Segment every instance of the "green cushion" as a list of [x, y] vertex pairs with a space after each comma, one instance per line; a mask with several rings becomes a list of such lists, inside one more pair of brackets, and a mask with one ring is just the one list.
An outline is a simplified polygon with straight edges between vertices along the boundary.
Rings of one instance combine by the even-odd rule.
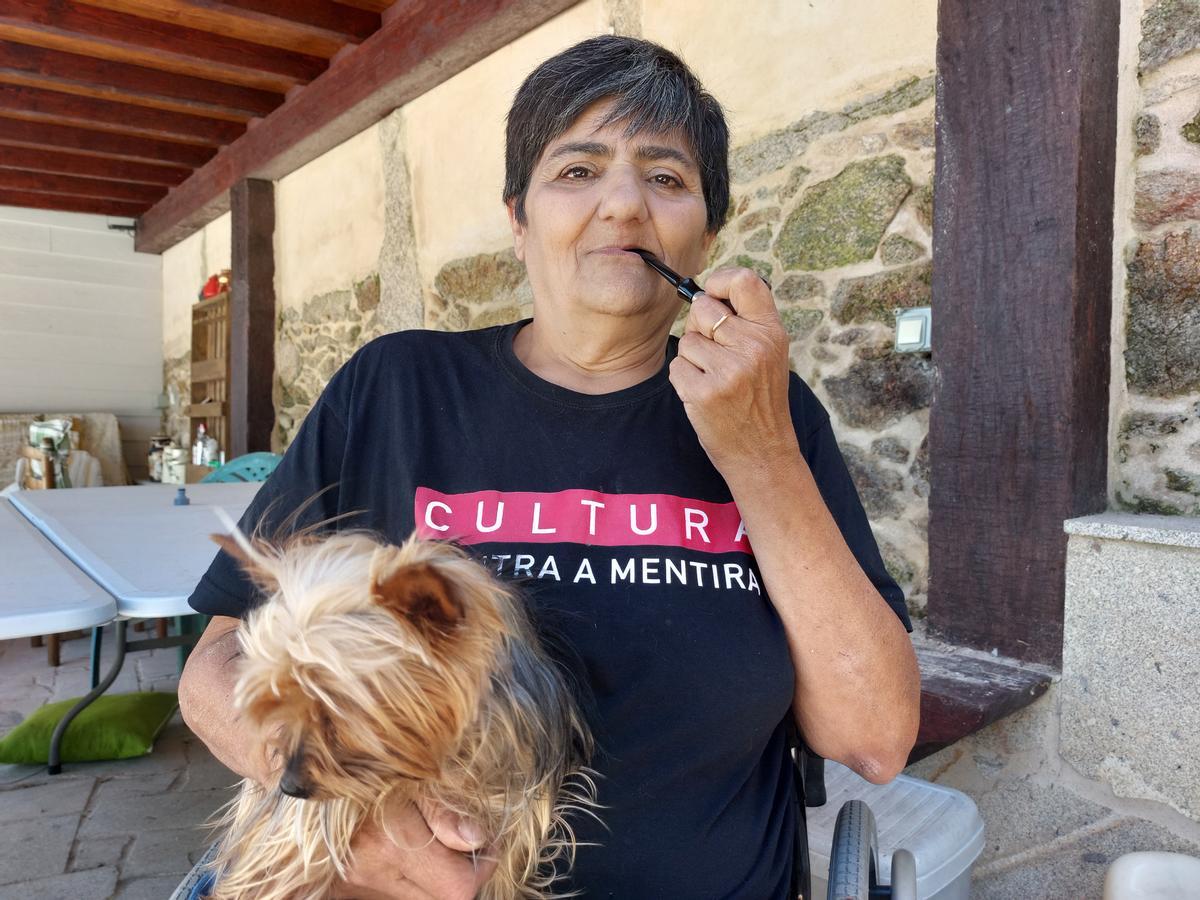
[[[143, 693], [103, 695], [82, 711], [68, 726], [61, 750], [62, 761], [69, 763], [130, 758], [148, 754], [158, 733], [170, 719], [179, 703], [175, 692], [147, 692]], [[44, 705], [7, 734], [0, 742], [0, 763], [19, 764], [46, 764], [48, 760], [51, 737], [57, 724], [76, 702], [78, 698]]]

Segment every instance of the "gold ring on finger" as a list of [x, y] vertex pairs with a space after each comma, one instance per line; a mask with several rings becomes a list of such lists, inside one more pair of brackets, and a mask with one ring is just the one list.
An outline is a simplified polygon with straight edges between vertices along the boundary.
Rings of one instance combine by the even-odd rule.
[[710, 331], [710, 339], [715, 340], [715, 334], [717, 330], [725, 321], [731, 317], [731, 313], [723, 314], [712, 327]]

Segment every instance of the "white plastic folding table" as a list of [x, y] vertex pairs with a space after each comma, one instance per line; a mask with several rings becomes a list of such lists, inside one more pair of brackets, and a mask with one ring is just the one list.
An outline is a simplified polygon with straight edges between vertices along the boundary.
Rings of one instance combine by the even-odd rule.
[[[178, 489], [170, 484], [19, 492], [10, 496], [11, 506], [5, 513], [26, 520], [28, 542], [36, 545], [34, 529], [61, 554], [53, 569], [63, 581], [73, 574], [94, 589], [90, 600], [49, 600], [49, 591], [33, 593], [34, 602], [53, 602], [60, 611], [52, 627], [30, 632], [40, 634], [99, 625], [115, 619], [115, 658], [104, 678], [97, 681], [98, 671], [93, 671], [93, 688], [58, 724], [50, 750], [50, 772], [60, 771], [61, 738], [74, 717], [112, 684], [122, 668], [126, 651], [192, 644], [196, 638], [184, 636], [126, 642], [126, 625], [129, 618], [167, 618], [193, 613], [186, 601], [217, 551], [208, 535], [226, 530], [213, 508], [220, 507], [234, 520], [238, 520], [262, 484], [258, 483], [211, 483], [186, 486], [187, 505], [175, 505]], [[83, 622], [81, 610], [106, 594], [109, 605]], [[60, 557], [64, 556], [80, 570], [72, 573]], [[13, 637], [4, 624], [0, 621], [0, 637]], [[0, 619], [8, 619], [8, 608], [1, 606]], [[42, 543], [44, 555], [54, 551]], [[18, 584], [5, 576], [4, 583]]]
[[90, 628], [107, 623], [117, 617], [117, 604], [113, 598], [83, 573], [9, 503], [0, 499], [0, 618], [0, 639], [13, 639]]

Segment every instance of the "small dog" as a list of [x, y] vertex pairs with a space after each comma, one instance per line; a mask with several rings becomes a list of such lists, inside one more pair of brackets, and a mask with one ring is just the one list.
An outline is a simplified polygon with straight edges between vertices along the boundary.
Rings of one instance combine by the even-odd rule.
[[586, 763], [593, 745], [565, 680], [540, 647], [520, 598], [465, 552], [452, 544], [411, 538], [401, 546], [386, 545], [363, 533], [341, 533], [327, 538], [299, 537], [279, 547], [236, 533], [213, 538], [238, 561], [268, 598], [245, 618], [239, 632], [242, 656], [234, 700], [240, 713], [259, 726], [269, 749], [284, 762], [277, 784], [265, 788], [247, 779], [224, 815], [213, 897], [275, 900], [328, 897], [334, 883], [348, 874], [351, 842], [361, 825], [372, 817], [381, 822], [385, 800], [430, 801], [479, 824], [500, 862], [479, 896], [488, 900], [550, 897], [557, 861], [573, 862], [576, 841], [564, 814], [573, 809], [595, 815], [595, 786]]

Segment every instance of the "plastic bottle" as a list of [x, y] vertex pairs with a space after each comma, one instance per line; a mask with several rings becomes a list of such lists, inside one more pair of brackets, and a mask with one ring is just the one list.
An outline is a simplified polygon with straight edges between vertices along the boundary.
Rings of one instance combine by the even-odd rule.
[[206, 444], [206, 425], [202, 422], [197, 427], [195, 440], [192, 445], [192, 465], [203, 465], [203, 455]]

